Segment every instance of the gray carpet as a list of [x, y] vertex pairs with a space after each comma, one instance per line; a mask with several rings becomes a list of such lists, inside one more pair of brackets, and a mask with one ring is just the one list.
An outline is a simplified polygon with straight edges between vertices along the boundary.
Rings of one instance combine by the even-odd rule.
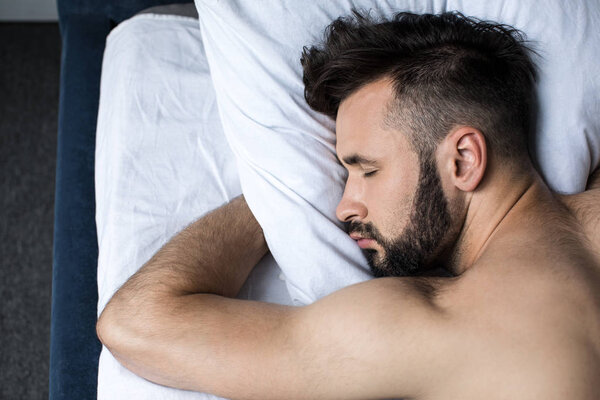
[[0, 399], [48, 399], [49, 342], [54, 190], [60, 52], [60, 38], [57, 24], [0, 23]]

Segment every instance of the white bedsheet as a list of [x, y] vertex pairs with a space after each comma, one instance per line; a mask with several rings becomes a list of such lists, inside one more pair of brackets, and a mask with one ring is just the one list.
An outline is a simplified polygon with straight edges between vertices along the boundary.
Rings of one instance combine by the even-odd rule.
[[[174, 16], [142, 15], [122, 23], [109, 36], [104, 57], [96, 150], [96, 217], [99, 246], [98, 275], [99, 297], [98, 314], [102, 311], [112, 294], [173, 235], [203, 214], [223, 204], [241, 193], [235, 159], [226, 142], [217, 113], [214, 92], [205, 60], [197, 19]], [[158, 386], [138, 377], [120, 365], [104, 347], [100, 358], [98, 382], [98, 399], [114, 400], [123, 399], [215, 399], [219, 397]], [[285, 304], [291, 303], [281, 272], [272, 258], [267, 256], [251, 274], [239, 297]]]

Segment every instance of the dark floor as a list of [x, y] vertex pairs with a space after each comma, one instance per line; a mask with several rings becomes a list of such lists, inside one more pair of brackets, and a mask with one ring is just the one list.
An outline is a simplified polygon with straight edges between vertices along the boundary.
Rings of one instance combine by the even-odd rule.
[[58, 25], [54, 23], [0, 23], [0, 399], [48, 399], [48, 382], [53, 217], [56, 142], [60, 56], [60, 39]]

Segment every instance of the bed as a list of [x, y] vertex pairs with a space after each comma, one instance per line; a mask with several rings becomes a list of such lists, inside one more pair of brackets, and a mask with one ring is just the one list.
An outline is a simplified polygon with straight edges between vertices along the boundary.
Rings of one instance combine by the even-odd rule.
[[599, 165], [600, 147], [598, 44], [600, 39], [593, 23], [600, 21], [600, 8], [591, 2], [568, 6], [557, 1], [517, 6], [515, 1], [476, 2], [472, 1], [394, 1], [316, 2], [309, 13], [297, 2], [262, 2], [262, 8], [249, 0], [228, 1], [197, 0], [200, 22], [180, 8], [155, 10], [130, 18], [139, 11], [169, 1], [109, 2], [99, 6], [84, 2], [58, 1], [63, 42], [56, 194], [50, 398], [213, 398], [209, 396], [159, 387], [134, 376], [113, 360], [96, 340], [94, 327], [97, 316], [114, 291], [165, 241], [187, 223], [242, 192], [263, 228], [272, 254], [253, 272], [240, 297], [297, 305], [307, 304], [343, 286], [370, 278], [363, 256], [335, 222], [334, 209], [343, 188], [344, 173], [334, 156], [333, 122], [310, 111], [303, 101], [298, 59], [302, 45], [318, 41], [325, 25], [354, 6], [373, 6], [376, 13], [387, 15], [400, 9], [426, 13], [457, 9], [469, 14], [515, 24], [540, 44], [541, 74], [539, 132], [529, 144], [548, 183], [556, 190], [569, 193], [583, 190], [588, 175]]

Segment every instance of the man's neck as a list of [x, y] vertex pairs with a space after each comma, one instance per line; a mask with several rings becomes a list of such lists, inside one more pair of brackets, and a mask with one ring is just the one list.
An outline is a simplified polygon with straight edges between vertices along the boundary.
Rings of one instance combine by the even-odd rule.
[[551, 193], [534, 170], [530, 173], [522, 174], [496, 174], [485, 183], [472, 194], [469, 200], [465, 219], [447, 266], [456, 275], [460, 275], [473, 266], [485, 251], [497, 232], [516, 214], [521, 214], [526, 211], [526, 206], [536, 201], [541, 193]]

